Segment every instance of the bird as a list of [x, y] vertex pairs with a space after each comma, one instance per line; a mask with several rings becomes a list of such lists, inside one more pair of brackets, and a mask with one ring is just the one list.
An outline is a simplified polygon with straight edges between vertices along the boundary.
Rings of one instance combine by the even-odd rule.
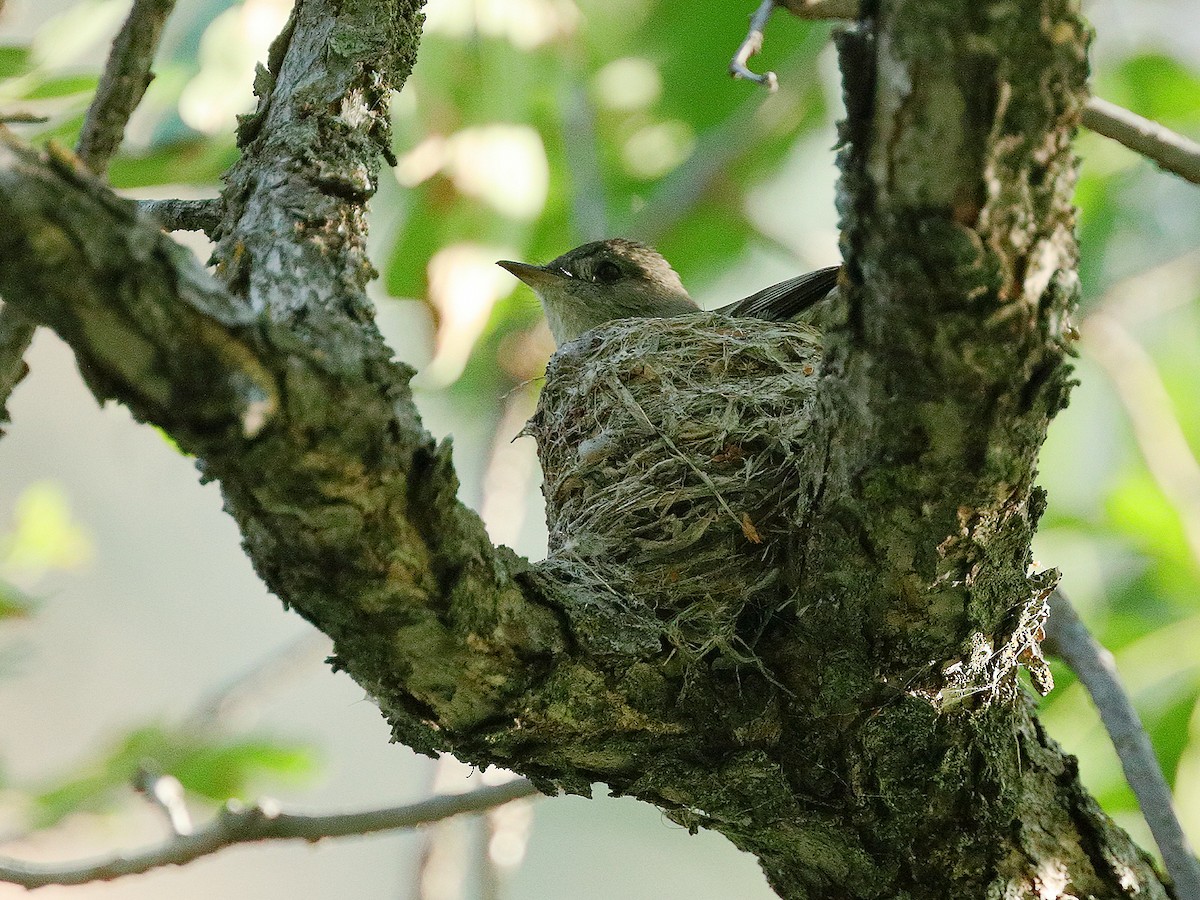
[[[542, 266], [502, 259], [496, 263], [533, 289], [542, 304], [556, 347], [572, 341], [589, 330], [610, 321], [628, 318], [666, 318], [701, 312], [689, 295], [677, 273], [660, 253], [645, 244], [622, 238], [613, 238], [583, 244]], [[812, 271], [765, 288], [745, 298], [714, 310], [717, 314], [774, 321], [787, 321], [824, 299], [837, 286], [840, 264]]]

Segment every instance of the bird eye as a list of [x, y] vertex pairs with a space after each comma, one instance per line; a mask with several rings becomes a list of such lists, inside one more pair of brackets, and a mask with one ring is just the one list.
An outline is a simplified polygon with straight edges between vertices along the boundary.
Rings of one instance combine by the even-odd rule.
[[598, 264], [595, 270], [595, 279], [600, 282], [605, 283], [612, 283], [622, 277], [622, 271], [618, 265], [613, 262], [608, 260], [604, 260]]

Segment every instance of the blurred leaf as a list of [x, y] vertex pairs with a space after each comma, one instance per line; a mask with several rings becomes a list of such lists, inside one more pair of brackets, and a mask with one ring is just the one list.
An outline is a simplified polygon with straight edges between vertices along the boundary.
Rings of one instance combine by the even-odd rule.
[[5, 570], [23, 572], [35, 578], [48, 570], [78, 566], [90, 558], [92, 546], [85, 530], [75, 523], [64, 493], [57, 484], [50, 482], [37, 482], [26, 488], [17, 500], [14, 511], [14, 531], [0, 542], [0, 554]]
[[143, 155], [120, 155], [114, 159], [109, 168], [109, 178], [114, 188], [125, 189], [167, 184], [217, 184], [221, 175], [237, 158], [237, 151], [231, 134], [225, 138], [217, 139], [194, 137], [190, 140], [165, 145]]
[[93, 74], [73, 74], [48, 78], [38, 81], [35, 86], [24, 94], [25, 99], [33, 100], [55, 98], [94, 91], [98, 83], [98, 77]]
[[1178, 512], [1163, 494], [1157, 483], [1143, 468], [1122, 478], [1107, 497], [1106, 510], [1112, 526], [1127, 536], [1141, 550], [1165, 563], [1169, 562], [1186, 570], [1192, 569], [1194, 564], [1182, 527]]
[[103, 756], [82, 766], [80, 770], [41, 790], [33, 798], [32, 827], [48, 828], [72, 813], [107, 811], [129, 796], [137, 773], [145, 769], [177, 778], [187, 791], [217, 802], [232, 798], [245, 798], [256, 782], [267, 776], [294, 780], [311, 775], [317, 767], [312, 750], [271, 738], [233, 739], [148, 725], [131, 732]]
[[1100, 82], [1100, 95], [1141, 115], [1164, 124], [1186, 125], [1200, 122], [1200, 75], [1178, 58], [1161, 53], [1149, 53], [1130, 57], [1114, 70], [1105, 73]]
[[1174, 783], [1178, 765], [1189, 740], [1189, 726], [1200, 691], [1194, 677], [1181, 674], [1174, 686], [1178, 693], [1170, 698], [1169, 702], [1154, 713], [1145, 715], [1145, 724], [1157, 756], [1169, 783]]
[[220, 746], [202, 747], [182, 758], [172, 772], [188, 790], [218, 802], [231, 797], [247, 799], [247, 789], [256, 781], [268, 776], [282, 780], [295, 781], [310, 777], [317, 769], [316, 759], [310, 748], [290, 746], [270, 739], [240, 741]]
[[26, 618], [36, 611], [39, 604], [37, 599], [21, 591], [10, 583], [0, 581], [0, 620], [14, 618]]
[[29, 71], [30, 65], [30, 51], [27, 46], [17, 45], [0, 45], [0, 78], [8, 78], [22, 75]]

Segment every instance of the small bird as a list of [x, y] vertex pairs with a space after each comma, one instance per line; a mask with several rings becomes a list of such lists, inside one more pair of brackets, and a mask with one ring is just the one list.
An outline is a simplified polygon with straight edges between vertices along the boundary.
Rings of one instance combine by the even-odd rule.
[[[616, 319], [672, 317], [699, 312], [673, 268], [657, 251], [639, 242], [618, 238], [584, 244], [541, 266], [506, 260], [497, 263], [532, 288], [540, 300], [557, 346], [571, 341], [590, 329]], [[830, 266], [776, 284], [714, 311], [723, 315], [777, 321], [789, 320], [825, 298], [836, 285], [840, 266]]]

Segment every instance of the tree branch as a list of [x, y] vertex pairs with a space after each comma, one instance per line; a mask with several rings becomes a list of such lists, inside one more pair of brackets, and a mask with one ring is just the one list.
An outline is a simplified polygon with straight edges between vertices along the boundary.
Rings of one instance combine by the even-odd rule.
[[[76, 147], [80, 159], [94, 172], [102, 175], [120, 143], [128, 120], [139, 103], [152, 76], [149, 71], [166, 19], [173, 7], [175, 0], [135, 0], [133, 7], [115, 40], [96, 94], [89, 106]], [[29, 370], [22, 359], [34, 335], [34, 325], [6, 306], [0, 310], [0, 423], [9, 421], [6, 405], [11, 392]]]
[[482, 812], [538, 792], [528, 780], [518, 780], [458, 795], [438, 797], [407, 805], [353, 813], [314, 815], [280, 812], [273, 803], [260, 803], [246, 809], [230, 802], [208, 825], [190, 834], [178, 835], [161, 845], [135, 853], [75, 864], [40, 865], [12, 859], [0, 859], [0, 880], [33, 889], [50, 885], [75, 885], [114, 879], [170, 865], [183, 865], [237, 844], [270, 840], [304, 840], [311, 843], [330, 837], [358, 836], [387, 830], [412, 829], [464, 814]]
[[163, 228], [169, 231], [201, 231], [211, 236], [221, 222], [222, 214], [222, 204], [219, 198], [194, 200], [168, 199], [141, 200], [137, 202], [140, 208], [159, 222]]
[[1200, 144], [1161, 125], [1098, 97], [1091, 97], [1083, 107], [1081, 121], [1084, 126], [1097, 133], [1112, 139], [1156, 163], [1162, 168], [1196, 184], [1200, 184]]
[[[411, 370], [396, 364], [373, 328], [312, 312], [304, 335], [255, 314], [229, 295], [130, 202], [117, 199], [65, 157], [45, 159], [10, 142], [0, 150], [0, 256], [13, 262], [0, 270], [0, 288], [15, 307], [51, 326], [73, 347], [88, 385], [101, 398], [118, 397], [140, 418], [164, 427], [222, 486], [260, 573], [277, 594], [334, 639], [337, 661], [371, 692], [407, 743], [428, 753], [454, 745], [458, 755], [473, 758], [469, 736], [495, 717], [513, 717], [504, 707], [541, 676], [563, 643], [555, 613], [525, 599], [514, 577], [528, 567], [513, 555], [493, 550], [477, 516], [457, 503], [447, 444], [438, 448], [421, 428], [406, 384]], [[495, 763], [494, 749], [475, 759]]]
[[[0, 424], [11, 422], [7, 408], [7, 403], [11, 393], [29, 371], [23, 357], [32, 339], [35, 328], [34, 324], [11, 308], [7, 304], [0, 308]], [[0, 436], [4, 433], [0, 427]]]
[[111, 158], [120, 145], [129, 119], [139, 104], [153, 76], [150, 69], [165, 23], [174, 5], [174, 0], [134, 0], [131, 11], [114, 42], [95, 96], [87, 111], [77, 145], [77, 152], [81, 160], [96, 174], [103, 175]]
[[1075, 672], [1093, 700], [1120, 760], [1123, 771], [1158, 846], [1178, 898], [1200, 897], [1200, 865], [1174, 812], [1172, 795], [1149, 739], [1123, 685], [1111, 654], [1091, 636], [1064, 592], [1057, 590], [1051, 599], [1051, 615], [1047, 625], [1047, 650], [1059, 656]]

